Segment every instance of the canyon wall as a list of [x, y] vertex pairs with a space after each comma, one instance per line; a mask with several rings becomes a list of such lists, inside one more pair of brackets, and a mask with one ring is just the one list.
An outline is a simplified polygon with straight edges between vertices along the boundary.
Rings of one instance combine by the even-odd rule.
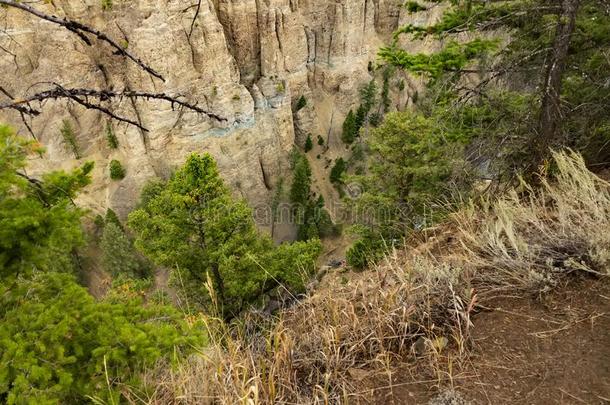
[[[148, 130], [110, 120], [105, 115], [64, 100], [33, 104], [42, 114], [25, 120], [35, 136], [48, 149], [43, 158], [32, 158], [29, 171], [34, 175], [48, 169], [71, 168], [87, 160], [95, 160], [94, 182], [80, 198], [81, 203], [95, 212], [111, 207], [124, 217], [136, 204], [139, 191], [150, 177], [167, 177], [189, 152], [209, 152], [216, 158], [224, 179], [234, 191], [257, 206], [268, 201], [279, 178], [289, 178], [288, 157], [294, 143], [301, 144], [309, 132], [314, 136], [337, 131], [347, 110], [358, 102], [358, 88], [370, 78], [366, 66], [375, 61], [378, 47], [387, 41], [405, 11], [399, 0], [204, 0], [198, 1], [156, 0], [115, 0], [110, 7], [108, 0], [56, 0], [31, 5], [43, 12], [80, 21], [107, 33], [165, 77], [165, 83], [151, 76], [127, 59], [112, 54], [112, 49], [98, 40], [89, 46], [65, 29], [16, 9], [4, 8], [0, 10], [3, 26], [0, 30], [0, 85], [4, 91], [0, 102], [17, 99], [46, 89], [57, 83], [65, 87], [162, 92], [183, 98], [224, 118], [218, 120], [159, 101], [126, 99], [104, 102], [104, 106], [117, 114], [134, 119]], [[66, 118], [73, 124], [81, 158], [63, 143], [60, 128]], [[0, 121], [10, 123], [24, 136], [32, 136], [17, 111], [2, 110]], [[123, 180], [111, 181], [107, 167], [112, 158], [121, 161], [128, 172]], [[308, 107], [293, 116], [293, 105], [302, 94], [308, 99]], [[118, 149], [110, 149], [105, 136], [109, 125], [119, 141]]]

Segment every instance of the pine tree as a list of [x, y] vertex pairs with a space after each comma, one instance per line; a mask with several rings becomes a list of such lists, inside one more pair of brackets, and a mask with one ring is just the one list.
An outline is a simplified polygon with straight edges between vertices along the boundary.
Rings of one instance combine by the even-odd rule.
[[112, 126], [110, 122], [108, 122], [106, 126], [106, 136], [108, 147], [112, 149], [117, 149], [119, 145], [118, 139], [115, 134], [112, 128]]
[[306, 206], [310, 196], [311, 180], [312, 175], [310, 166], [308, 160], [304, 155], [300, 155], [296, 162], [294, 169], [293, 180], [290, 191], [290, 199], [292, 203], [301, 206]]
[[313, 149], [313, 142], [311, 136], [311, 134], [308, 134], [308, 135], [305, 142], [304, 149], [304, 150], [306, 153]]
[[359, 135], [360, 129], [365, 125], [368, 113], [364, 104], [361, 104], [357, 110], [356, 113], [354, 121], [355, 121], [354, 127], [354, 138]]
[[90, 183], [90, 173], [93, 168], [93, 163], [89, 162], [69, 173], [61, 171], [47, 173], [39, 180], [22, 175], [28, 153], [41, 153], [40, 147], [35, 143], [26, 141], [18, 137], [12, 129], [0, 125], [0, 278], [10, 277], [27, 274], [37, 269], [53, 269], [64, 271], [72, 269], [72, 253], [75, 248], [84, 244], [84, 239], [80, 224], [83, 211], [74, 206], [72, 202], [78, 191]]
[[[546, 159], [550, 149], [567, 146], [581, 150], [591, 162], [608, 160], [610, 153], [607, 131], [607, 82], [610, 60], [599, 56], [610, 51], [610, 13], [602, 0], [564, 0], [555, 2], [514, 0], [499, 2], [475, 1], [453, 3], [437, 23], [426, 27], [410, 24], [401, 28], [394, 36], [411, 35], [418, 39], [432, 36], [443, 41], [445, 46], [435, 53], [415, 54], [399, 48], [397, 42], [381, 50], [380, 56], [390, 64], [429, 78], [430, 99], [442, 104], [451, 112], [446, 124], [453, 127], [465, 122], [458, 130], [487, 138], [489, 156], [495, 156], [501, 143], [506, 167], [496, 168], [500, 172], [512, 177], [514, 170], [530, 172]], [[510, 32], [509, 36], [500, 41], [488, 38], [496, 32]], [[479, 79], [465, 86], [462, 77], [476, 73]], [[473, 113], [485, 113], [477, 123]], [[468, 40], [462, 40], [464, 31], [469, 31]], [[422, 109], [427, 112], [432, 108], [429, 104]], [[477, 133], [476, 127], [484, 128]]]
[[301, 95], [297, 102], [295, 109], [297, 111], [301, 110], [303, 108], [307, 105], [307, 101], [304, 95]]
[[141, 300], [119, 303], [97, 302], [71, 275], [52, 272], [37, 272], [32, 277], [21, 279], [10, 287], [0, 285], [0, 362], [3, 366], [0, 372], [0, 397], [9, 404], [32, 403], [80, 403], [89, 401], [86, 396], [94, 397], [105, 403], [122, 403], [121, 393], [125, 384], [138, 387], [138, 374], [162, 359], [169, 361], [178, 351], [187, 354], [205, 343], [199, 328], [189, 329], [182, 319], [182, 315], [172, 308], [151, 305], [143, 306]]
[[342, 178], [343, 172], [344, 174], [347, 169], [347, 162], [341, 157], [336, 160], [334, 165], [331, 170], [330, 175], [330, 181], [333, 183], [337, 184], [341, 182], [342, 182]]
[[347, 144], [351, 144], [354, 140], [356, 136], [357, 132], [356, 118], [352, 110], [350, 110], [346, 117], [346, 118], [343, 124], [343, 129], [341, 138], [343, 142]]
[[126, 170], [125, 169], [119, 161], [115, 159], [113, 159], [110, 163], [109, 168], [110, 178], [114, 180], [120, 180], [124, 178], [126, 174]]
[[360, 93], [361, 97], [361, 104], [365, 117], [369, 113], [376, 102], [377, 96], [377, 86], [373, 78], [369, 83], [362, 88]]
[[[97, 301], [74, 279], [72, 262], [73, 252], [85, 243], [80, 222], [83, 212], [72, 203], [78, 191], [89, 184], [93, 163], [88, 163], [70, 173], [60, 171], [47, 173], [38, 178], [28, 177], [24, 172], [27, 154], [42, 152], [38, 144], [22, 140], [8, 127], [0, 125], [0, 309], [0, 399], [8, 404], [31, 403], [82, 403], [89, 396], [102, 402], [120, 403], [122, 388], [126, 384], [137, 387], [137, 373], [163, 359], [167, 360], [178, 351], [188, 352], [204, 343], [202, 333], [189, 330], [175, 309], [142, 305], [141, 299], [116, 305]], [[104, 228], [112, 227], [119, 233], [115, 224], [109, 222]]]
[[[128, 222], [136, 235], [135, 246], [159, 264], [177, 269], [190, 300], [206, 305], [209, 311], [214, 311], [214, 298], [218, 304], [218, 310], [226, 317], [234, 316], [246, 306], [260, 298], [267, 288], [275, 288], [279, 283], [294, 277], [292, 273], [301, 271], [293, 267], [272, 264], [267, 261], [276, 254], [271, 239], [258, 234], [253, 220], [252, 211], [243, 200], [235, 200], [221, 179], [215, 162], [211, 156], [193, 154], [187, 160], [184, 166], [177, 171], [162, 190], [150, 197], [144, 205], [130, 214]], [[316, 242], [306, 245], [308, 253], [304, 257], [318, 250]], [[208, 279], [212, 281], [214, 296], [210, 295], [205, 286]], [[309, 261], [303, 265], [308, 272], [313, 268], [313, 262]], [[293, 286], [287, 284], [287, 288], [302, 288], [302, 284]], [[277, 269], [277, 273], [268, 272], [270, 267]]]
[[62, 137], [64, 145], [73, 153], [76, 159], [80, 159], [80, 148], [78, 144], [77, 138], [73, 128], [72, 123], [67, 119], [62, 120], [62, 126], [60, 129], [60, 133]]
[[111, 223], [115, 225], [122, 231], [124, 231], [124, 228], [118, 216], [115, 211], [110, 208], [108, 208], [104, 219], [105, 223], [107, 224]]
[[121, 275], [139, 278], [149, 276], [151, 270], [143, 258], [140, 257], [132, 245], [132, 243], [122, 229], [113, 222], [107, 222], [104, 227], [100, 244], [102, 251], [104, 266], [107, 272], [114, 276]]
[[297, 240], [307, 240], [331, 235], [336, 231], [329, 214], [324, 208], [324, 199], [320, 195], [317, 200], [312, 200], [311, 189], [311, 168], [305, 155], [299, 155], [296, 159], [293, 177], [293, 182], [290, 191], [290, 199], [293, 205], [293, 214], [297, 227]]

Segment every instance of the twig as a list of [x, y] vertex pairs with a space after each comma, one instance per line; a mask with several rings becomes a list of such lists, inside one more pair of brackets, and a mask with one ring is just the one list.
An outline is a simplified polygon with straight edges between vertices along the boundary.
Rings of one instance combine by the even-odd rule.
[[573, 395], [561, 388], [558, 389], [563, 393], [567, 395], [573, 399], [577, 400], [578, 402], [586, 404], [587, 402]]
[[550, 330], [535, 332], [531, 332], [527, 334], [534, 336], [538, 338], [546, 338], [552, 336], [577, 324], [588, 320], [592, 321], [599, 317], [606, 315], [605, 313], [599, 313], [594, 315], [577, 320], [573, 322], [568, 322], [562, 327]]

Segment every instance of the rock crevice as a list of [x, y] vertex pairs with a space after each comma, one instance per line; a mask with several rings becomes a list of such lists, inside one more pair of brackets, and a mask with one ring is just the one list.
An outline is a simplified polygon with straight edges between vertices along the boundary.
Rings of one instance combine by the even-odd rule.
[[[300, 113], [308, 119], [299, 118], [299, 132], [316, 134], [327, 133], [319, 124], [327, 115], [322, 107], [331, 96], [333, 111], [346, 112], [355, 101], [359, 84], [368, 80], [367, 63], [375, 59], [376, 51], [398, 24], [401, 4], [393, 0], [204, 0], [187, 5], [177, 0], [152, 0], [114, 1], [111, 10], [102, 10], [99, 0], [63, 1], [55, 4], [42, 3], [34, 5], [43, 11], [85, 22], [110, 35], [167, 78], [165, 84], [155, 80], [132, 63], [114, 55], [102, 43], [89, 47], [66, 30], [14, 9], [0, 10], [5, 26], [0, 33], [0, 45], [9, 52], [0, 53], [0, 85], [18, 97], [44, 89], [44, 82], [55, 81], [65, 86], [116, 89], [135, 88], [183, 96], [226, 118], [227, 122], [216, 122], [190, 111], [176, 111], [168, 103], [154, 101], [118, 100], [108, 104], [108, 109], [143, 122], [150, 131], [145, 134], [135, 127], [113, 123], [114, 132], [119, 141], [119, 149], [109, 149], [105, 134], [107, 119], [98, 112], [75, 107], [76, 115], [69, 115], [69, 102], [46, 103], [42, 114], [28, 123], [47, 149], [46, 158], [31, 160], [32, 171], [74, 167], [86, 160], [95, 160], [94, 183], [80, 200], [95, 212], [111, 207], [124, 216], [135, 205], [140, 189], [151, 177], [169, 174], [191, 152], [209, 152], [214, 156], [227, 183], [240, 189], [253, 205], [267, 201], [277, 180], [286, 174], [288, 157], [295, 140], [292, 105], [303, 93], [311, 97], [310, 111]], [[76, 160], [63, 144], [59, 132], [63, 118], [75, 121], [78, 141], [86, 146], [82, 160]], [[126, 178], [116, 183], [108, 178], [108, 162], [113, 159], [119, 159], [127, 170]], [[0, 119], [27, 133], [18, 112], [0, 111]]]

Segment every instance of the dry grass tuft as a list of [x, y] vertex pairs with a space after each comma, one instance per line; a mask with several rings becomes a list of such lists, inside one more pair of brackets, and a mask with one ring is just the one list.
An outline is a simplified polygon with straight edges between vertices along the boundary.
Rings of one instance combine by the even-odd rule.
[[[361, 389], [356, 383], [362, 372], [391, 375], [391, 370], [396, 361], [407, 357], [436, 358], [445, 350], [449, 336], [455, 336], [454, 341], [464, 341], [469, 325], [469, 289], [457, 291], [457, 272], [421, 258], [407, 266], [395, 255], [387, 259], [386, 263], [366, 273], [353, 275], [355, 279], [340, 288], [326, 289], [310, 296], [297, 306], [283, 312], [267, 333], [246, 332], [250, 327], [216, 330], [217, 341], [201, 355], [192, 358], [175, 371], [168, 367], [161, 367], [147, 378], [157, 388], [149, 403], [212, 403], [243, 404], [296, 403], [307, 404], [348, 403], [358, 399]], [[426, 372], [442, 379], [438, 363], [432, 362]], [[247, 326], [261, 320], [250, 319]]]
[[553, 183], [543, 178], [541, 187], [535, 191], [526, 186], [525, 197], [512, 190], [499, 200], [461, 211], [455, 217], [460, 233], [460, 239], [467, 253], [467, 260], [477, 271], [477, 278], [493, 285], [514, 289], [546, 291], [553, 287], [562, 275], [574, 271], [584, 271], [601, 275], [609, 275], [610, 255], [610, 198], [610, 184], [588, 171], [581, 156], [573, 152], [554, 153], [557, 170]]
[[391, 389], [393, 371], [399, 362], [411, 361], [425, 376], [439, 382], [451, 381], [452, 355], [458, 358], [466, 353], [472, 314], [480, 297], [503, 288], [518, 291], [546, 291], [573, 270], [608, 276], [610, 253], [610, 185], [589, 172], [580, 156], [567, 152], [554, 154], [557, 171], [554, 182], [543, 181], [540, 190], [527, 189], [520, 196], [515, 190], [495, 201], [488, 201], [457, 213], [446, 229], [459, 228], [452, 239], [457, 240], [452, 251], [443, 250], [439, 240], [410, 249], [392, 252], [383, 263], [362, 274], [330, 274], [323, 286], [292, 308], [282, 311], [278, 318], [270, 319], [252, 312], [238, 325], [229, 326], [214, 320], [207, 321], [213, 341], [200, 355], [191, 358], [177, 368], [161, 365], [144, 377], [153, 392], [147, 396], [139, 393], [139, 402], [161, 404], [309, 404], [354, 403], [361, 399], [363, 376], [386, 375]]

